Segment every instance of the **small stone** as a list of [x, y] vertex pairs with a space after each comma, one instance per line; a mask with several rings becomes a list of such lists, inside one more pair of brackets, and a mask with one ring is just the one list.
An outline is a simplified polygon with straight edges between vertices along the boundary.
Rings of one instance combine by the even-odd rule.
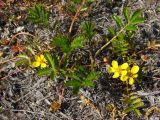
[[24, 28], [24, 26], [20, 26], [15, 29], [15, 33], [17, 33], [23, 30]]

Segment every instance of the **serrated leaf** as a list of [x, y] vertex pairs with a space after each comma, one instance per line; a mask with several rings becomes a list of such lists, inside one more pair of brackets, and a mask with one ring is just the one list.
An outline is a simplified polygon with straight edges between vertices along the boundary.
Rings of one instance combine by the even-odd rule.
[[135, 25], [133, 24], [139, 24], [144, 22], [146, 20], [144, 18], [138, 17], [140, 18], [135, 18], [137, 19], [133, 20], [131, 24]]
[[129, 22], [130, 18], [129, 11], [128, 7], [125, 7], [123, 10], [123, 14], [127, 23]]
[[45, 9], [44, 5], [40, 4], [36, 4], [34, 7], [29, 9], [27, 18], [29, 18], [27, 19], [36, 24], [38, 24], [42, 25], [47, 26], [49, 22], [49, 17], [47, 11]]
[[44, 69], [39, 69], [36, 74], [38, 76], [43, 76], [51, 73], [52, 70], [49, 68], [42, 68]]
[[94, 87], [94, 84], [92, 80], [88, 80], [87, 79], [83, 80], [83, 81], [82, 85], [85, 86], [90, 87]]
[[122, 33], [121, 32], [118, 36], [118, 40], [124, 40], [124, 34]]
[[116, 23], [119, 28], [123, 27], [123, 23], [120, 17], [115, 15], [114, 14], [113, 19], [114, 19]]
[[88, 74], [86, 78], [84, 78], [83, 83], [84, 86], [88, 86], [93, 87], [94, 85], [93, 80], [97, 80], [98, 78], [98, 73], [96, 72], [92, 72]]
[[72, 41], [71, 46], [72, 51], [73, 50], [77, 48], [82, 48], [83, 47], [83, 43], [85, 38], [83, 36], [79, 36], [77, 37]]
[[139, 17], [140, 17], [141, 13], [141, 10], [139, 9], [135, 11], [132, 15], [130, 20], [131, 22]]
[[86, 80], [91, 81], [98, 79], [98, 72], [90, 72], [88, 76], [87, 74]]
[[79, 86], [81, 83], [79, 81], [75, 80], [70, 80], [66, 82], [65, 85], [66, 86]]
[[114, 27], [108, 27], [108, 30], [110, 34], [114, 36], [115, 34], [116, 36], [116, 33], [114, 29], [112, 28]]
[[59, 34], [61, 35], [59, 35], [54, 38], [53, 37], [52, 44], [54, 45], [61, 48], [63, 52], [68, 53], [70, 50], [69, 40], [68, 40], [67, 36], [63, 35]]
[[94, 29], [94, 24], [91, 22], [83, 22], [81, 26], [82, 26], [82, 32], [85, 36], [87, 38], [90, 40], [95, 34]]
[[129, 25], [124, 29], [131, 31], [136, 31], [137, 29], [137, 27], [133, 25]]

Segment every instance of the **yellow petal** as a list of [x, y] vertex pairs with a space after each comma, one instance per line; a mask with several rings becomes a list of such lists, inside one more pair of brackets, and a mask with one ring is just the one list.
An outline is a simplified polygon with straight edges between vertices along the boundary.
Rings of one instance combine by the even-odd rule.
[[46, 60], [44, 56], [44, 55], [41, 54], [40, 57], [41, 61], [46, 62]]
[[127, 69], [129, 67], [128, 63], [124, 63], [121, 65], [121, 69]]
[[132, 85], [134, 84], [134, 80], [131, 76], [129, 79], [129, 84]]
[[113, 68], [118, 68], [118, 62], [114, 60], [113, 59], [112, 64]]
[[39, 62], [41, 61], [41, 58], [40, 57], [36, 55], [35, 58], [36, 61]]
[[46, 66], [46, 64], [45, 63], [41, 63], [41, 68], [45, 68]]
[[112, 73], [116, 71], [115, 70], [113, 67], [109, 67], [108, 70], [108, 72]]
[[111, 77], [114, 78], [118, 78], [119, 76], [119, 72], [115, 72], [113, 76]]
[[41, 54], [40, 57], [42, 59], [44, 59], [44, 55]]
[[128, 76], [121, 76], [120, 79], [122, 81], [126, 81], [128, 78]]
[[136, 74], [132, 76], [134, 77], [132, 78], [137, 78], [138, 76], [138, 74]]
[[39, 67], [40, 66], [40, 62], [33, 62], [32, 66], [35, 67]]
[[43, 60], [45, 62], [47, 62], [47, 59], [46, 61], [45, 56]]
[[126, 70], [122, 70], [121, 73], [121, 75], [125, 76], [127, 73], [127, 71]]
[[134, 74], [136, 74], [139, 70], [139, 66], [133, 66], [131, 69], [131, 73]]

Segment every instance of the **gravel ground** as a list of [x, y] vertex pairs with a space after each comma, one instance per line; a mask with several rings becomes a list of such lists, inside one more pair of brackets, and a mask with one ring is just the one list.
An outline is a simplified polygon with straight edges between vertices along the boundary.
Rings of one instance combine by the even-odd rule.
[[[112, 112], [107, 111], [107, 105], [112, 104], [116, 105], [117, 109], [123, 109], [123, 105], [121, 99], [124, 86], [121, 82], [110, 79], [108, 79], [108, 75], [105, 71], [105, 65], [99, 65], [98, 68], [103, 74], [97, 82], [95, 88], [85, 88], [81, 89], [78, 95], [72, 95], [72, 91], [70, 87], [64, 89], [60, 77], [57, 77], [55, 81], [51, 81], [49, 77], [35, 77], [35, 70], [21, 67], [16, 67], [14, 58], [17, 54], [12, 49], [16, 42], [21, 43], [25, 43], [32, 39], [32, 36], [24, 35], [20, 35], [13, 39], [14, 35], [21, 32], [29, 33], [37, 37], [38, 40], [42, 47], [46, 47], [52, 38], [56, 35], [57, 31], [51, 28], [43, 28], [33, 24], [26, 20], [27, 7], [32, 5], [27, 2], [19, 2], [12, 0], [15, 2], [11, 2], [4, 8], [0, 8], [0, 41], [1, 39], [0, 48], [0, 119], [3, 120], [70, 120], [111, 120]], [[154, 39], [158, 42], [160, 42], [160, 0], [139, 0], [127, 1], [115, 0], [111, 6], [106, 0], [96, 0], [91, 5], [91, 9], [86, 17], [82, 15], [78, 18], [73, 27], [73, 36], [75, 35], [82, 21], [87, 20], [93, 21], [95, 24], [95, 30], [97, 33], [95, 39], [100, 40], [101, 42], [96, 49], [100, 48], [103, 44], [103, 38], [108, 34], [107, 27], [115, 24], [112, 19], [113, 14], [121, 15], [124, 6], [129, 6], [132, 11], [141, 7], [143, 16], [145, 19], [145, 24], [139, 25], [139, 29], [135, 41], [138, 43], [142, 50], [146, 47], [148, 41]], [[148, 60], [138, 61], [143, 66], [146, 76], [142, 78], [142, 83], [132, 87], [132, 91], [134, 91], [141, 96], [145, 104], [141, 111], [144, 113], [150, 108], [155, 107], [160, 108], [160, 51], [159, 48], [154, 51], [142, 51], [142, 55], [147, 56]], [[71, 18], [65, 10], [61, 10], [61, 7], [49, 1], [44, 1], [50, 12], [50, 23], [52, 26], [57, 20], [60, 24], [57, 29], [65, 34], [68, 30], [71, 22]], [[82, 104], [81, 96], [84, 96], [90, 100], [90, 105], [80, 108], [81, 102]], [[124, 118], [127, 120], [141, 120], [145, 119], [144, 117], [140, 118], [135, 116], [135, 114], [131, 113]], [[155, 110], [148, 119], [151, 120], [159, 120], [160, 114]], [[59, 110], [55, 110], [51, 107], [61, 98], [61, 105]], [[102, 57], [96, 59], [100, 62], [102, 58], [108, 54], [105, 50], [101, 54]], [[117, 112], [114, 119], [122, 119]], [[88, 54], [86, 50], [84, 54]], [[23, 51], [19, 52], [23, 54]], [[84, 63], [86, 60], [84, 57]]]

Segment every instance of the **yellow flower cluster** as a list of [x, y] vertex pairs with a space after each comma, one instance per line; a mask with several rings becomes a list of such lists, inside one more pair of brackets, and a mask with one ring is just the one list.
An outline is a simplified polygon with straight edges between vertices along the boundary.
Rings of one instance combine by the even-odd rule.
[[46, 66], [47, 61], [44, 56], [45, 55], [40, 54], [42, 55], [38, 56], [36, 54], [35, 58], [35, 62], [33, 62], [32, 66], [35, 67], [45, 68]]
[[110, 72], [108, 73], [113, 73], [113, 74], [112, 78], [116, 78], [120, 77], [121, 82], [122, 81], [125, 81], [129, 83], [131, 85], [135, 84], [134, 83], [134, 79], [138, 77], [138, 74], [137, 74], [139, 70], [139, 66], [136, 66], [136, 65], [131, 68], [129, 67], [128, 63], [123, 63], [122, 65], [118, 65], [118, 62], [114, 60], [112, 62], [112, 66], [110, 66], [108, 70]]

